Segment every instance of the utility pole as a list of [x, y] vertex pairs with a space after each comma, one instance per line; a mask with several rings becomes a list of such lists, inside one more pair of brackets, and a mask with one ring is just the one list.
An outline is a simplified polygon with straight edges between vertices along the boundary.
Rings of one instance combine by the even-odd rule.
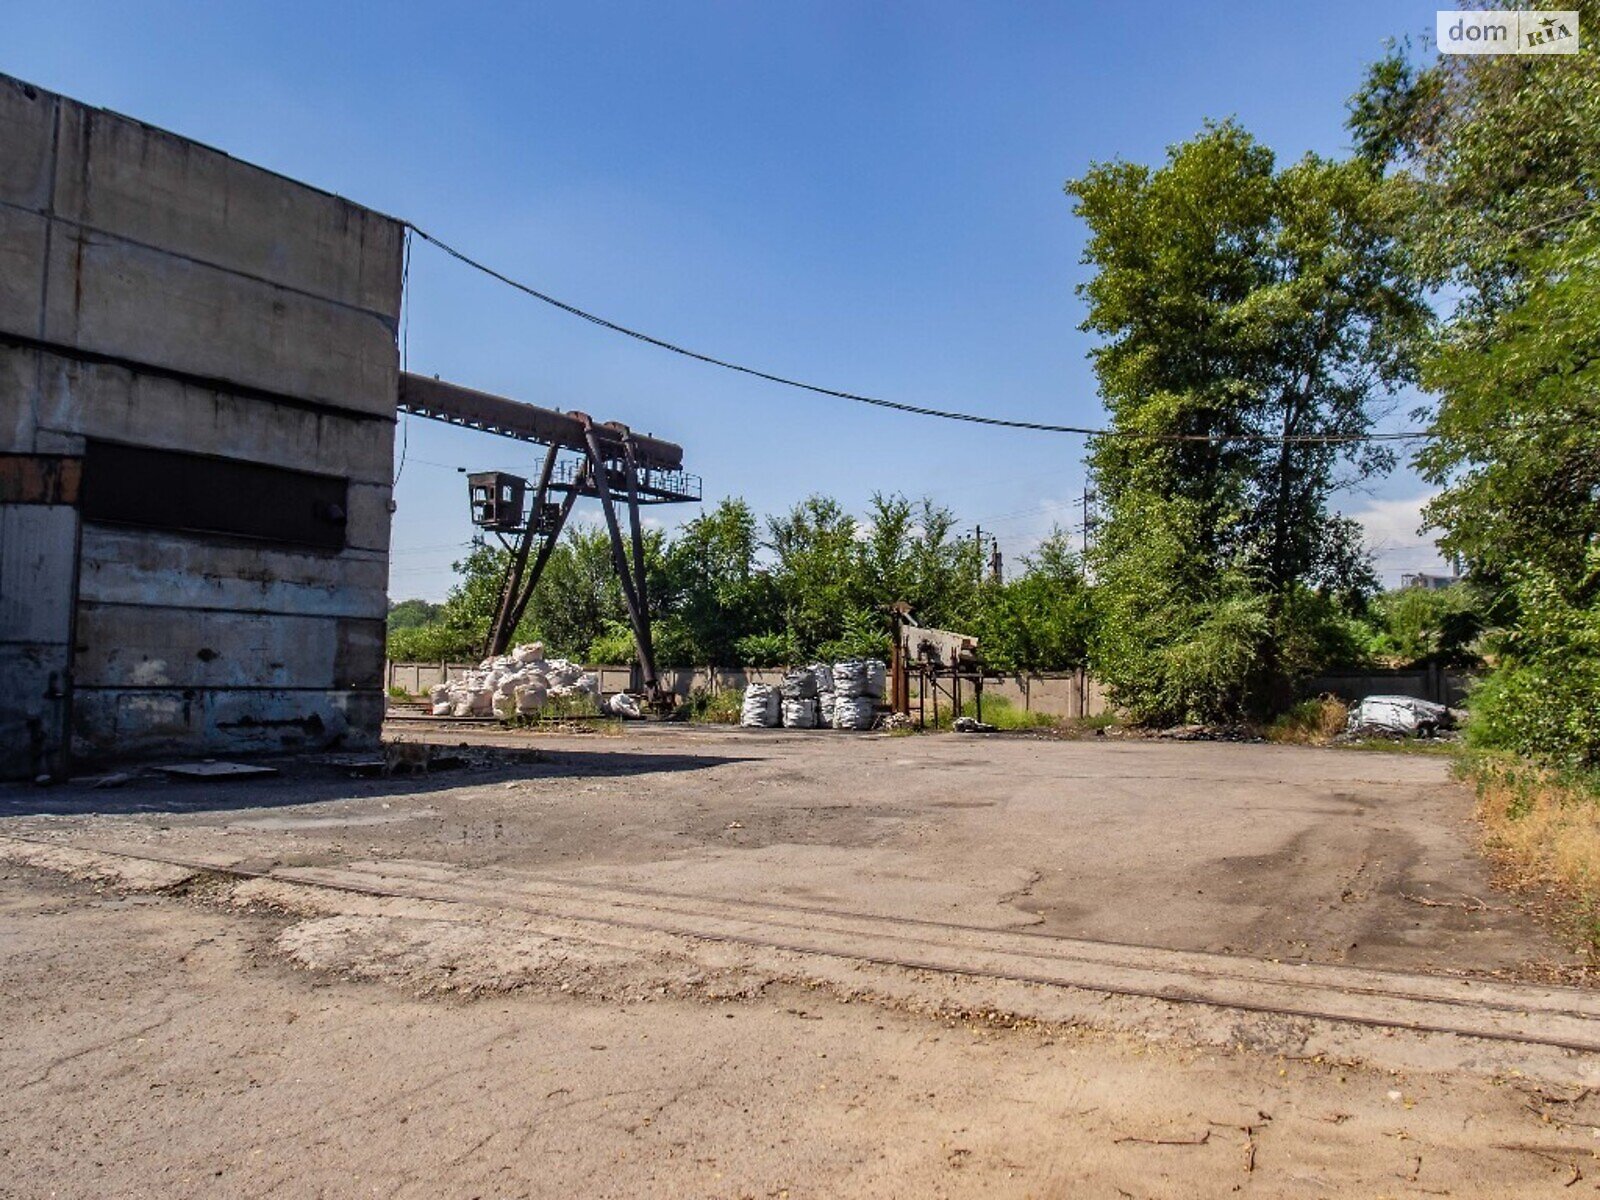
[[[990, 549], [987, 554], [987, 568], [993, 581], [997, 583], [1002, 581], [1003, 560], [996, 536], [989, 534]], [[975, 526], [974, 539], [980, 564], [985, 561], [985, 551], [984, 534], [980, 526]]]
[[1083, 512], [1082, 533], [1082, 552], [1086, 561], [1093, 532], [1098, 523], [1094, 508], [1098, 498], [1097, 492], [1085, 482], [1081, 503]]

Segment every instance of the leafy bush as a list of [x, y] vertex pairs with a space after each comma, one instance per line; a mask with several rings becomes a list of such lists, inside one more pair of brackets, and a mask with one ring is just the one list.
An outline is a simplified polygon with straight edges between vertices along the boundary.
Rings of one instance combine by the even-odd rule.
[[840, 635], [816, 646], [815, 658], [827, 662], [836, 662], [854, 659], [888, 659], [892, 644], [891, 638], [876, 614], [862, 610], [855, 610], [848, 615]]
[[392, 629], [387, 638], [388, 656], [394, 662], [477, 661], [481, 654], [483, 635], [441, 624]]
[[1371, 605], [1371, 619], [1376, 629], [1369, 647], [1374, 656], [1404, 667], [1432, 663], [1450, 666], [1476, 666], [1482, 661], [1476, 645], [1487, 624], [1486, 604], [1472, 585], [1463, 583], [1442, 589], [1404, 588], [1382, 594]]
[[[1519, 609], [1518, 623], [1492, 640], [1499, 660], [1497, 669], [1469, 695], [1468, 743], [1475, 747], [1514, 750], [1548, 766], [1582, 770], [1600, 768], [1600, 593], [1585, 606], [1568, 600], [1566, 588], [1534, 575], [1515, 588]], [[1600, 582], [1600, 549], [1590, 551], [1595, 563], [1593, 578]]]
[[632, 662], [636, 655], [635, 641], [630, 627], [617, 622], [609, 622], [604, 633], [589, 642], [585, 656], [587, 661], [594, 664], [611, 665], [625, 665]]
[[787, 665], [796, 661], [800, 656], [793, 638], [786, 632], [773, 632], [748, 635], [738, 640], [735, 648], [741, 659], [740, 665], [756, 667], [774, 667]]

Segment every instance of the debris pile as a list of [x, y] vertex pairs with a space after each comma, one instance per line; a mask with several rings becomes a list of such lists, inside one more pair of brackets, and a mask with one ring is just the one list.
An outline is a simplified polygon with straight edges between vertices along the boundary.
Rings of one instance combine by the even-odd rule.
[[598, 675], [584, 671], [581, 666], [561, 658], [545, 659], [543, 643], [535, 642], [514, 647], [510, 654], [489, 658], [460, 678], [430, 688], [433, 715], [459, 717], [532, 715], [551, 701], [588, 696], [598, 702], [600, 687]]
[[1346, 735], [1347, 740], [1366, 738], [1434, 738], [1454, 730], [1458, 722], [1456, 713], [1443, 705], [1418, 698], [1396, 695], [1365, 696], [1349, 713]]

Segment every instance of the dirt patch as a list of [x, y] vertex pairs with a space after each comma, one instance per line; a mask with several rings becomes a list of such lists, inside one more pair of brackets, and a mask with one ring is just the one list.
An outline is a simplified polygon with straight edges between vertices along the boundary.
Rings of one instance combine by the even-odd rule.
[[605, 1000], [643, 999], [648, 995], [712, 1000], [749, 999], [761, 993], [772, 977], [744, 971], [715, 970], [685, 956], [650, 954], [590, 942], [580, 943], [527, 931], [447, 920], [363, 915], [339, 915], [295, 923], [278, 936], [277, 947], [297, 966], [396, 985], [416, 995], [456, 994], [482, 996], [533, 987]]
[[[264, 1194], [574, 1196], [698, 1195], [800, 1197], [1130, 1195], [1166, 1198], [1437, 1194], [1531, 1197], [1560, 1193], [1574, 1172], [1593, 1174], [1594, 1099], [1580, 1086], [1364, 1069], [1333, 1057], [1187, 1049], [998, 1016], [986, 1005], [951, 1006], [938, 1020], [776, 983], [737, 1002], [690, 1002], [663, 995], [614, 1002], [539, 988], [477, 992], [471, 1004], [289, 967], [271, 950], [284, 921], [264, 906], [230, 911], [161, 896], [106, 897], [83, 885], [12, 868], [0, 878], [0, 993], [5, 999], [0, 1085], [19, 1101], [0, 1109], [8, 1190], [14, 1194], [215, 1197]], [[360, 920], [328, 942], [352, 945], [367, 935]]]

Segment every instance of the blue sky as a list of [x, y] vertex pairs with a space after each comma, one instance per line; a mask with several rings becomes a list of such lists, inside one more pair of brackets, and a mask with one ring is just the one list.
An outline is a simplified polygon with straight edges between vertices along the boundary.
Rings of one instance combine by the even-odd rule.
[[[8, 11], [0, 70], [196, 138], [414, 223], [560, 298], [699, 350], [836, 387], [930, 405], [1057, 423], [1098, 423], [1102, 414], [1080, 331], [1083, 233], [1060, 186], [1098, 159], [1153, 161], [1209, 118], [1235, 117], [1283, 157], [1346, 151], [1342, 104], [1389, 36], [1430, 31], [1435, 7], [1403, 2], [1148, 5], [794, 4], [383, 5], [310, 3], [138, 4], [55, 0]], [[1053, 523], [1074, 524], [1084, 475], [1080, 439], [970, 427], [866, 409], [705, 367], [617, 337], [509, 292], [419, 243], [411, 262], [409, 367], [546, 406], [580, 409], [682, 442], [711, 499], [742, 494], [760, 511], [781, 511], [811, 491], [830, 492], [859, 512], [874, 489], [932, 496], [998, 536], [1009, 559], [1026, 552]], [[459, 466], [532, 472], [532, 448], [412, 419], [394, 532], [392, 595], [442, 598], [469, 525]], [[1422, 483], [1404, 471], [1340, 505], [1369, 525], [1385, 576], [1439, 566], [1435, 551], [1414, 530]], [[654, 510], [669, 523], [695, 514], [685, 507]]]

